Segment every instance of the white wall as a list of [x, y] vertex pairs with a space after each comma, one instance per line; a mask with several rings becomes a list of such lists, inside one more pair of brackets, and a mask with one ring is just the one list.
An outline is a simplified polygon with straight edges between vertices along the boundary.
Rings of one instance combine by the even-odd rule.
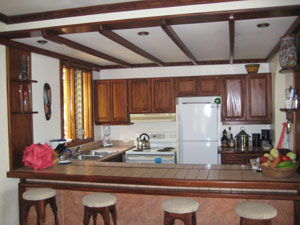
[[[292, 85], [292, 74], [280, 74], [279, 71], [281, 68], [279, 62], [279, 53], [278, 53], [271, 59], [270, 64], [270, 70], [272, 74], [272, 104], [273, 120], [272, 125], [274, 130], [275, 144], [276, 146], [279, 140], [282, 128], [282, 123], [286, 121], [286, 117], [285, 113], [280, 111], [280, 108], [285, 108], [284, 104], [285, 96], [285, 90], [283, 89], [287, 88]], [[292, 150], [292, 135], [290, 135], [290, 139], [289, 146]], [[282, 144], [282, 147], [284, 147], [284, 144]]]
[[15, 225], [19, 224], [18, 220], [18, 179], [6, 178], [6, 172], [9, 171], [9, 154], [8, 131], [7, 106], [7, 99], [6, 76], [6, 50], [5, 46], [0, 45], [0, 106], [0, 125], [0, 153], [1, 157], [0, 170], [0, 225], [4, 224]]
[[[120, 69], [100, 70], [100, 79], [122, 79], [133, 78], [156, 77], [169, 77], [190, 76], [213, 75], [239, 74], [243, 74], [247, 73], [245, 68], [245, 64], [224, 64], [220, 65], [211, 65], [189, 66], [185, 66], [163, 67], [139, 68], [128, 68]], [[265, 73], [269, 72], [269, 67], [268, 63], [261, 63], [258, 73]]]
[[[60, 79], [59, 60], [54, 58], [53, 58], [33, 53], [31, 54], [32, 60], [32, 79], [38, 81], [38, 83], [33, 83], [32, 86], [33, 97], [32, 95], [33, 109], [34, 111], [38, 111], [38, 114], [34, 114], [33, 117], [34, 143], [42, 143], [49, 142], [49, 140], [61, 138], [61, 123], [60, 100]], [[43, 92], [44, 84], [47, 83], [50, 85], [52, 93], [52, 107], [51, 105], [52, 115], [50, 120], [46, 120], [44, 111]]]

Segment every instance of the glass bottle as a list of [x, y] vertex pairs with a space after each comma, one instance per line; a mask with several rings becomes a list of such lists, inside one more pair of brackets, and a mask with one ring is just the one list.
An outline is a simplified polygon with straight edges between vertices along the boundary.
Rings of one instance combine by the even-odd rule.
[[228, 141], [228, 146], [232, 148], [235, 147], [235, 141], [233, 137], [233, 135], [231, 132], [230, 139]]
[[225, 128], [223, 131], [223, 135], [221, 139], [221, 143], [222, 147], [228, 147], [228, 143], [227, 132]]

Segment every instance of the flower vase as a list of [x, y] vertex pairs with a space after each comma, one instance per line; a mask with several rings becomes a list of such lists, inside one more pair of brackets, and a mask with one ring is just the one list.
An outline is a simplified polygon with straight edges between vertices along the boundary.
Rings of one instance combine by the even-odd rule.
[[282, 69], [286, 69], [293, 68], [297, 66], [297, 54], [296, 50], [295, 43], [294, 35], [287, 35], [280, 38], [280, 50], [279, 59], [280, 65]]

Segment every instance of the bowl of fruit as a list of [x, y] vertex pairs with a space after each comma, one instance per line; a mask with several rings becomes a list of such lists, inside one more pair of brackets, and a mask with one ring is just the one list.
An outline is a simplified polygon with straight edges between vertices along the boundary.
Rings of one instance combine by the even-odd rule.
[[296, 160], [296, 154], [293, 152], [287, 149], [280, 149], [272, 148], [269, 153], [265, 153], [260, 159], [262, 171], [263, 174], [267, 176], [276, 177], [289, 177], [293, 175], [296, 172], [299, 165], [299, 161]]

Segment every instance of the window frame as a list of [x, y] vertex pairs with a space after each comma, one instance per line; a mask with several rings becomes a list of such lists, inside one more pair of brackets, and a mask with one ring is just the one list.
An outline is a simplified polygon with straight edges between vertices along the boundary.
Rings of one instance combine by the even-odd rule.
[[[93, 142], [95, 133], [94, 132], [94, 120], [93, 99], [93, 74], [92, 69], [88, 68], [85, 67], [80, 65], [67, 63], [60, 61], [60, 95], [61, 105], [60, 109], [61, 113], [61, 138], [64, 139], [64, 134], [65, 136], [64, 129], [65, 124], [64, 115], [64, 90], [63, 73], [64, 67], [68, 67], [70, 70], [72, 69], [76, 70], [77, 69], [81, 70], [83, 74], [83, 72], [89, 72], [91, 75], [90, 88], [91, 86], [91, 116], [92, 122], [91, 120], [92, 132], [92, 137], [85, 139], [77, 139], [70, 141], [72, 142], [67, 142], [67, 147], [71, 147], [87, 143]], [[82, 96], [82, 101], [84, 98], [84, 96]], [[82, 80], [82, 86], [83, 84], [83, 78]], [[84, 113], [84, 110], [81, 112]]]

